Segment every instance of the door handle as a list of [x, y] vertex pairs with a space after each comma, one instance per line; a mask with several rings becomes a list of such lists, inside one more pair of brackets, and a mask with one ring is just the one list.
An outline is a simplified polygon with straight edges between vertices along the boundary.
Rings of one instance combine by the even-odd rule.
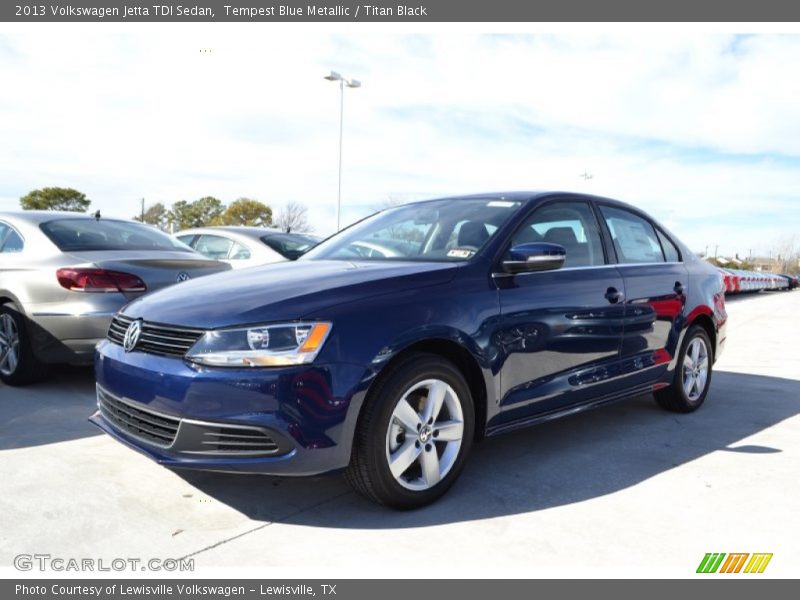
[[676, 294], [679, 295], [683, 295], [684, 293], [684, 287], [682, 283], [678, 281], [676, 281], [673, 289]]
[[614, 304], [621, 302], [624, 298], [624, 294], [613, 287], [609, 287], [605, 293], [605, 297], [609, 303]]

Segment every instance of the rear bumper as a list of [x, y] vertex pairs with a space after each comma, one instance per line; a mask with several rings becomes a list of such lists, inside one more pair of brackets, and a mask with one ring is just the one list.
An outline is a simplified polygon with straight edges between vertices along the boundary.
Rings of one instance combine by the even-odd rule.
[[76, 313], [59, 312], [54, 310], [44, 311], [32, 311], [27, 315], [33, 350], [39, 360], [46, 363], [76, 363], [91, 364], [97, 343], [105, 338], [111, 319], [118, 309], [125, 305], [123, 300], [117, 308], [90, 312]]
[[727, 338], [727, 321], [728, 317], [725, 305], [725, 297], [724, 293], [719, 293], [715, 298], [715, 304], [713, 317], [716, 326], [716, 330], [714, 354], [714, 362], [718, 359], [725, 347]]

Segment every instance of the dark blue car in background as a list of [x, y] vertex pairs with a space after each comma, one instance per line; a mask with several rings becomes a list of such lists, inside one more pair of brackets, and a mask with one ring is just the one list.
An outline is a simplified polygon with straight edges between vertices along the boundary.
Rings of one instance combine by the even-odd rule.
[[691, 412], [702, 404], [708, 392], [713, 364], [724, 342], [726, 317], [721, 277], [648, 215], [621, 202], [578, 194], [549, 192], [489, 194], [421, 202], [385, 210], [326, 240], [296, 262], [235, 271], [183, 283], [132, 302], [116, 316], [96, 355], [98, 410], [91, 419], [112, 436], [169, 467], [304, 476], [343, 469], [355, 488], [370, 499], [397, 508], [414, 508], [434, 501], [454, 483], [475, 440], [632, 396], [654, 393], [657, 402], [670, 411]]

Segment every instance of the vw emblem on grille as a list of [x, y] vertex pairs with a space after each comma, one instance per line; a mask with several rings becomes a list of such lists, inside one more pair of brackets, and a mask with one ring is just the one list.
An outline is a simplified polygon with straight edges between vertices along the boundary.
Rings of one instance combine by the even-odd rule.
[[190, 279], [190, 277], [188, 273], [184, 271], [178, 273], [177, 278], [176, 277], [177, 282], [182, 282], [186, 281]]
[[123, 347], [126, 352], [131, 352], [135, 347], [139, 339], [141, 332], [142, 320], [135, 320], [128, 326], [123, 339]]

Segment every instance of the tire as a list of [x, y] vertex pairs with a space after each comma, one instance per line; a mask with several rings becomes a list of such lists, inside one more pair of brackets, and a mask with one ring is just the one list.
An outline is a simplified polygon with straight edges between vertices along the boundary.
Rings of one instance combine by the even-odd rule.
[[688, 330], [680, 352], [672, 383], [668, 387], [658, 390], [654, 394], [657, 403], [663, 408], [672, 412], [687, 413], [697, 410], [703, 403], [710, 388], [713, 364], [713, 351], [710, 339], [704, 328], [698, 325], [694, 325]]
[[[451, 362], [432, 354], [414, 353], [390, 368], [374, 385], [368, 394], [356, 429], [352, 459], [345, 476], [355, 490], [372, 501], [395, 509], [406, 510], [418, 508], [430, 504], [445, 494], [459, 476], [474, 439], [474, 405], [470, 390], [463, 375]], [[427, 400], [432, 397], [438, 398], [439, 411], [431, 407]]]
[[48, 367], [37, 360], [32, 350], [25, 317], [13, 303], [8, 303], [0, 306], [0, 379], [4, 383], [11, 386], [21, 386], [38, 381], [44, 378]]

